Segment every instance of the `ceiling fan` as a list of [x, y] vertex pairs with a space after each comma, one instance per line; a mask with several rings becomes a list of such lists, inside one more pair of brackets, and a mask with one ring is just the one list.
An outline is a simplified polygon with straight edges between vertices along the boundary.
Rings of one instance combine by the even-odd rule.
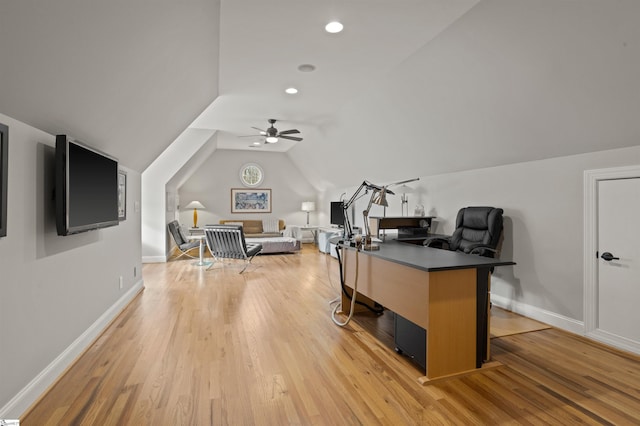
[[[301, 141], [304, 139], [300, 137], [290, 136], [288, 135], [294, 134], [298, 134], [301, 132], [296, 129], [292, 129], [281, 131], [274, 127], [276, 120], [274, 119], [269, 119], [270, 126], [265, 130], [252, 126], [252, 128], [260, 132], [259, 136], [265, 136], [265, 144], [277, 143], [279, 139], [286, 139], [296, 141]], [[255, 136], [254, 134], [249, 136]]]

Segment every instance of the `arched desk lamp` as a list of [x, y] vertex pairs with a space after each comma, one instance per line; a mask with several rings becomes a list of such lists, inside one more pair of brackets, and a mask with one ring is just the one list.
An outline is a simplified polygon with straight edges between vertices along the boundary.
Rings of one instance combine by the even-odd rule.
[[360, 198], [359, 196], [363, 189], [365, 189], [367, 193], [370, 189], [372, 192], [367, 208], [363, 212], [365, 232], [363, 243], [363, 250], [376, 250], [380, 247], [371, 243], [371, 238], [370, 229], [368, 221], [368, 214], [373, 204], [388, 206], [386, 199], [386, 194], [395, 194], [386, 188], [371, 183], [365, 180], [359, 187], [349, 200], [343, 203], [343, 209], [345, 229], [345, 236], [350, 242], [353, 238], [353, 230], [349, 219], [348, 210], [355, 201]]
[[367, 207], [363, 212], [365, 230], [366, 234], [364, 238], [363, 245], [363, 250], [376, 250], [380, 247], [376, 244], [372, 244], [368, 216], [370, 210], [373, 204], [381, 205], [387, 208], [386, 194], [396, 195], [393, 191], [389, 190], [388, 187], [407, 183], [419, 180], [419, 178], [416, 178], [393, 183], [385, 186], [375, 185], [365, 180], [359, 187], [349, 200], [343, 203], [343, 209], [345, 233], [345, 240], [352, 241], [354, 236], [351, 224], [349, 220], [348, 210], [356, 200], [360, 198], [359, 196], [363, 189], [365, 189], [365, 195], [370, 189], [372, 192], [371, 197]]

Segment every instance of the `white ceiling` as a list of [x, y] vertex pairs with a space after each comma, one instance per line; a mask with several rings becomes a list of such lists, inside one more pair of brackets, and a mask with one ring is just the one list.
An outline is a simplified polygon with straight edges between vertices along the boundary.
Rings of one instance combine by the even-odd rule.
[[[0, 3], [0, 112], [52, 134], [66, 133], [119, 158], [123, 165], [141, 172], [188, 127], [217, 131], [216, 149], [249, 149], [251, 126], [265, 129], [269, 118], [278, 119], [277, 129], [298, 128], [304, 141], [297, 143], [280, 142], [263, 149], [284, 151], [318, 188], [356, 184], [364, 178], [380, 182], [629, 146], [640, 144], [640, 84], [640, 1], [571, 0], [248, 0], [130, 1], [30, 0]], [[345, 23], [341, 34], [325, 34], [324, 24], [333, 18]], [[316, 71], [304, 74], [296, 69], [303, 62], [316, 65]], [[300, 93], [292, 97], [283, 93], [287, 86], [296, 86]]]
[[[258, 134], [250, 127], [267, 128], [270, 117], [279, 120], [275, 127], [281, 130], [295, 128], [301, 131], [306, 143], [314, 143], [311, 131], [330, 119], [348, 101], [371, 89], [372, 84], [426, 44], [475, 4], [478, 0], [377, 0], [321, 1], [279, 0], [271, 1], [241, 0], [223, 0], [221, 6], [219, 98], [190, 126], [218, 130], [217, 149], [253, 149], [252, 141], [264, 141], [264, 138], [238, 138], [242, 135]], [[280, 140], [277, 144], [263, 145], [259, 148], [271, 151], [288, 151], [296, 142]], [[346, 27], [340, 34], [329, 34], [324, 30], [325, 24], [338, 19]], [[297, 67], [302, 64], [312, 64], [317, 68], [312, 72], [300, 72]], [[284, 89], [295, 86], [300, 92], [295, 95], [286, 95]]]

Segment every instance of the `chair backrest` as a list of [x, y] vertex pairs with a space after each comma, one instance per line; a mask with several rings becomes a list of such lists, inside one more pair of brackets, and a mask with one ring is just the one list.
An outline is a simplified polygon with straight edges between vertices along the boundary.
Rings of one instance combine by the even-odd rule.
[[170, 233], [173, 237], [176, 244], [179, 247], [188, 242], [188, 240], [183, 234], [178, 221], [174, 219], [174, 221], [168, 223], [167, 226]]
[[[456, 220], [456, 228], [450, 240], [450, 249], [467, 252], [479, 244], [497, 251], [502, 240], [503, 224], [503, 209], [491, 207], [467, 207], [459, 210]], [[494, 257], [494, 253], [489, 250], [484, 250], [480, 249], [479, 254], [485, 256]]]
[[205, 237], [208, 248], [213, 256], [219, 258], [247, 259], [247, 248], [242, 226], [238, 225], [210, 225], [205, 228]]

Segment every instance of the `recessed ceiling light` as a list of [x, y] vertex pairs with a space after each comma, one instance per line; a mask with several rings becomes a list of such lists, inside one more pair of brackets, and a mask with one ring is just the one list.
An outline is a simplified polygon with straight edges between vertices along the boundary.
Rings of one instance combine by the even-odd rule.
[[285, 90], [285, 92], [288, 94], [297, 94], [298, 92], [298, 90], [297, 89], [293, 87], [290, 87]]
[[325, 30], [329, 33], [338, 33], [342, 31], [343, 29], [343, 24], [337, 21], [333, 21], [329, 23], [325, 26]]
[[311, 72], [315, 70], [316, 68], [314, 65], [310, 64], [302, 64], [298, 66], [298, 70], [302, 72]]
[[260, 144], [260, 142], [256, 141], [252, 143], [254, 144], [252, 145], [259, 146]]

